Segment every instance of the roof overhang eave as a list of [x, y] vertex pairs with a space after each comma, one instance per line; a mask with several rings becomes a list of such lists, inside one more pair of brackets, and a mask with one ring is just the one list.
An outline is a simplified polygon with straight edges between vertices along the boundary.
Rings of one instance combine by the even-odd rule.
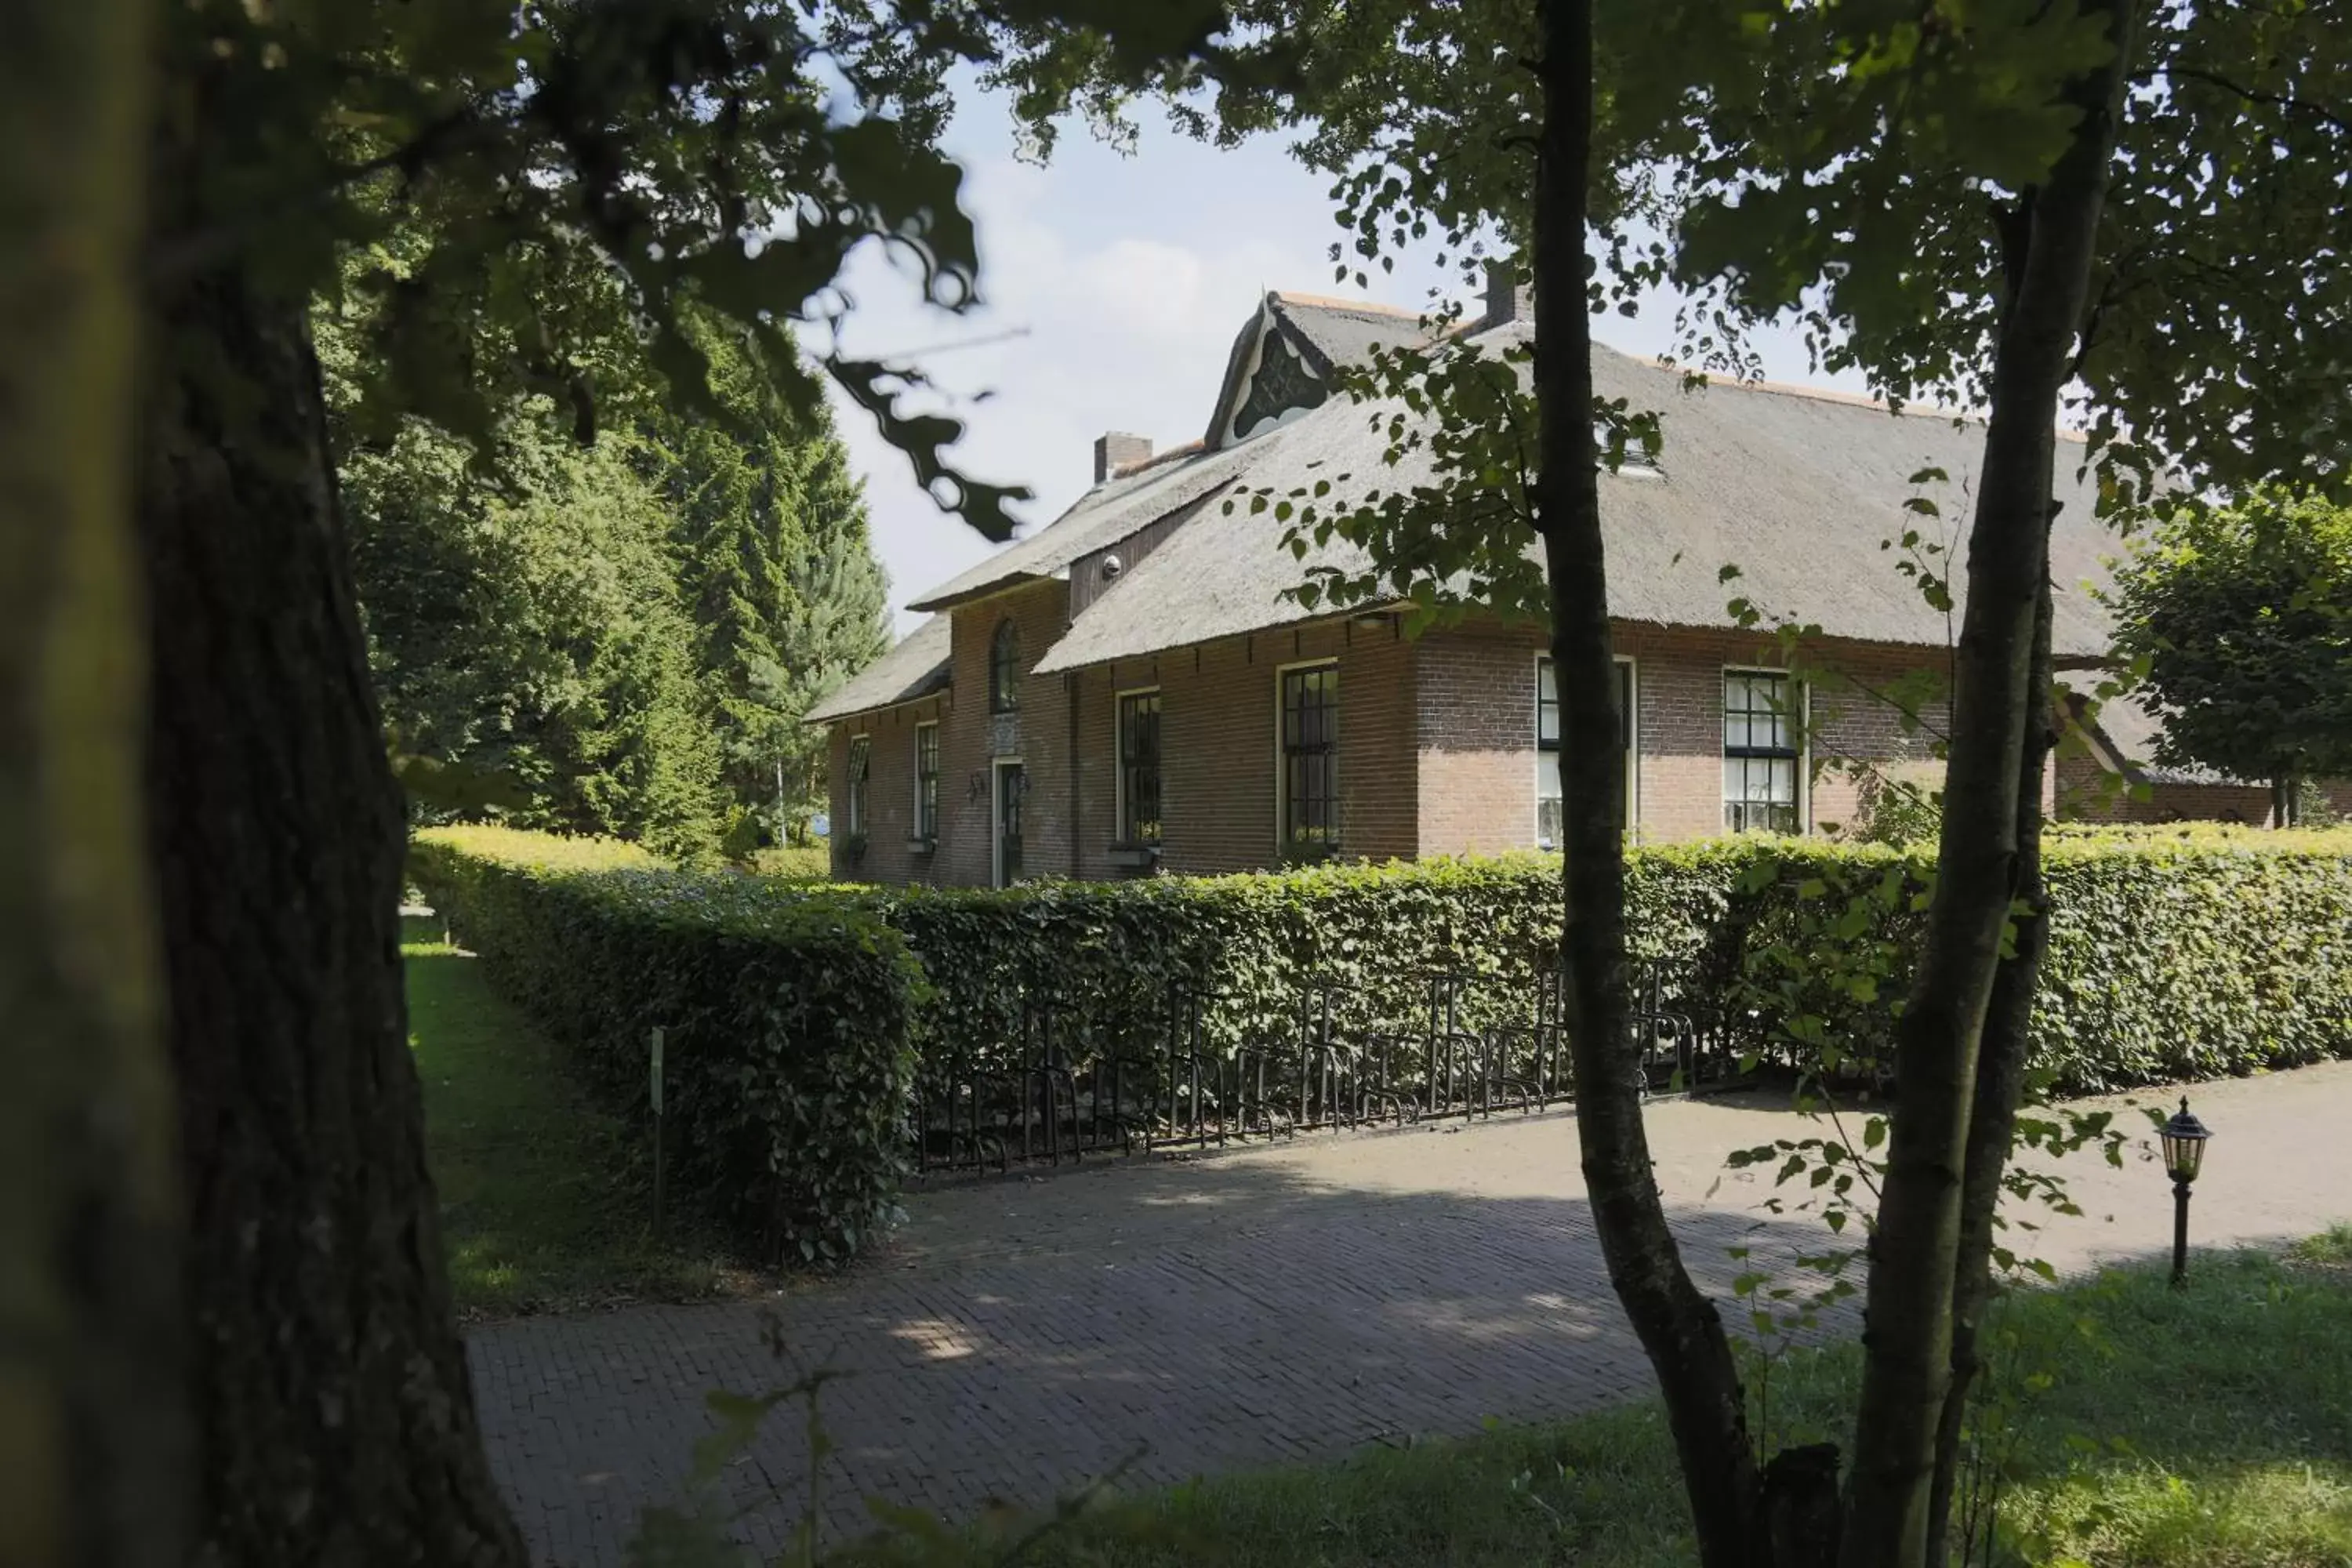
[[866, 715], [883, 712], [929, 700], [951, 689], [953, 682], [947, 662], [943, 662], [927, 676], [919, 687], [886, 701], [875, 702], [830, 712], [820, 712], [814, 708], [799, 721], [803, 726], [814, 728], [841, 722]]
[[1066, 573], [1044, 574], [1015, 572], [961, 592], [909, 602], [906, 607], [911, 612], [938, 613], [973, 604], [1039, 582], [1051, 581]]

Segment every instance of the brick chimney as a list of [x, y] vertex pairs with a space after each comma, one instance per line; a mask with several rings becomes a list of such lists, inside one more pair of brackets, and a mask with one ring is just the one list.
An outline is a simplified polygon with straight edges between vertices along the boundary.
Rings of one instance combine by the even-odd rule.
[[1485, 308], [1479, 325], [1481, 331], [1515, 321], [1533, 324], [1532, 286], [1517, 281], [1518, 258], [1488, 260]]
[[1094, 482], [1098, 485], [1114, 477], [1118, 471], [1150, 458], [1154, 448], [1150, 438], [1131, 434], [1113, 431], [1101, 436], [1094, 444]]

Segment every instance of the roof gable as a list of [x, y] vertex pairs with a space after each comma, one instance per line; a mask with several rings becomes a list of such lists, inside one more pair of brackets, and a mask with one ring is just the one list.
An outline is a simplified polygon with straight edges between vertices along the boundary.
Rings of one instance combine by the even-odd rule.
[[1417, 313], [1383, 306], [1271, 290], [1263, 297], [1257, 312], [1237, 335], [1203, 440], [1211, 447], [1251, 440], [1321, 405], [1331, 396], [1334, 374], [1342, 366], [1365, 363], [1381, 345], [1402, 346], [1429, 336]]
[[1257, 458], [1235, 452], [1241, 439], [1231, 433], [1235, 415], [1255, 396], [1246, 422], [1248, 437], [1263, 436], [1329, 400], [1328, 380], [1339, 365], [1360, 362], [1379, 343], [1410, 342], [1423, 331], [1418, 315], [1389, 307], [1269, 291], [1235, 341], [1208, 438], [1139, 463], [1095, 486], [1054, 521], [909, 603], [909, 609], [938, 612], [1040, 578], [1063, 574], [1078, 559], [1113, 545], [1222, 488]]

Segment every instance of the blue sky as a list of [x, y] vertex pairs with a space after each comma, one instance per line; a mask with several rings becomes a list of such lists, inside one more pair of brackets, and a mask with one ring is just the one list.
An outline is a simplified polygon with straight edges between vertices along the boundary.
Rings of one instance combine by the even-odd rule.
[[[982, 304], [959, 317], [929, 308], [879, 251], [861, 255], [845, 280], [854, 302], [843, 344], [858, 354], [909, 355], [938, 383], [969, 428], [957, 451], [962, 467], [982, 479], [1029, 485], [1037, 497], [1023, 510], [1026, 530], [1046, 524], [1088, 487], [1094, 437], [1112, 428], [1148, 436], [1162, 449], [1200, 437], [1234, 338], [1268, 288], [1423, 308], [1433, 286], [1458, 287], [1458, 274], [1434, 267], [1431, 251], [1402, 259], [1394, 276], [1374, 275], [1370, 293], [1334, 281], [1327, 250], [1337, 237], [1326, 177], [1304, 169], [1274, 137], [1220, 152], [1150, 121], [1133, 154], [1125, 155], [1071, 127], [1045, 167], [1022, 162], [1003, 101], [975, 92], [956, 117], [949, 149], [966, 171], [965, 205], [979, 230]], [[920, 618], [904, 614], [906, 599], [977, 563], [992, 548], [959, 519], [940, 512], [860, 414], [845, 408], [840, 422], [856, 468], [866, 478], [876, 546], [890, 578], [890, 603], [902, 632]], [[1669, 347], [1674, 303], [1659, 299], [1634, 318], [1597, 321], [1598, 335], [1620, 350], [1652, 354]], [[1790, 383], [1810, 380], [1802, 350], [1785, 335], [1760, 340], [1768, 376]]]

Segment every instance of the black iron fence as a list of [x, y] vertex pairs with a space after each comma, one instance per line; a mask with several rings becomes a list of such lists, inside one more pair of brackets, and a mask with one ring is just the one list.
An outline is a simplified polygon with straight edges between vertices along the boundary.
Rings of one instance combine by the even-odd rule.
[[[1573, 1101], [1560, 975], [1549, 971], [1511, 976], [1432, 973], [1387, 999], [1309, 987], [1289, 1017], [1254, 1025], [1236, 1021], [1214, 994], [1180, 985], [1168, 991], [1155, 1020], [1107, 1028], [1080, 999], [1024, 994], [1008, 1038], [974, 1042], [926, 1066], [915, 1110], [916, 1151], [920, 1170], [1005, 1168], [1017, 1162], [1059, 1163], [1089, 1153], [1211, 1146], [1308, 1132], [1540, 1110]], [[1696, 1088], [1730, 1075], [1733, 1052], [1706, 1036], [1661, 975], [1637, 972], [1629, 1056], [1651, 1092]]]

